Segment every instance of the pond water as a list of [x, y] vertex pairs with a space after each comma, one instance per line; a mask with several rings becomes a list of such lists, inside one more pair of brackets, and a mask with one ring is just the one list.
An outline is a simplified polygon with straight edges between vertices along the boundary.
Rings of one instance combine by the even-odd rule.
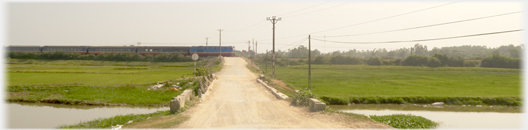
[[410, 114], [424, 117], [430, 120], [441, 123], [437, 128], [444, 129], [518, 129], [523, 128], [523, 114], [520, 107], [511, 107], [485, 106], [481, 107], [469, 106], [450, 106], [436, 107], [430, 106], [408, 105], [362, 105], [330, 105], [330, 108], [344, 112], [368, 115], [381, 115], [404, 114]]
[[76, 124], [81, 122], [93, 120], [99, 118], [107, 118], [112, 117], [117, 115], [136, 114], [141, 114], [152, 113], [157, 111], [166, 110], [170, 109], [167, 107], [115, 107], [93, 106], [65, 105], [55, 104], [33, 103], [6, 103], [7, 113], [7, 124], [8, 128], [56, 128], [63, 125], [71, 125]]

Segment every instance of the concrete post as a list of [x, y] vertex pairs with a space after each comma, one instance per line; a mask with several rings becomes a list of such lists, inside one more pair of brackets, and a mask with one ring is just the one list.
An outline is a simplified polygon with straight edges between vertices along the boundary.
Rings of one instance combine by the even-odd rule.
[[183, 108], [182, 102], [183, 103], [185, 102], [180, 98], [182, 97], [174, 97], [170, 102], [170, 112], [171, 114], [175, 113], [182, 108]]

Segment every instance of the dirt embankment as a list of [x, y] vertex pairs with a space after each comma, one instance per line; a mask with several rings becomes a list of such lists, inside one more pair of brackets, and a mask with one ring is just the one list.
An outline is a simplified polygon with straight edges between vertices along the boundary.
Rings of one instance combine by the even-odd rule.
[[223, 69], [217, 75], [218, 79], [215, 81], [213, 89], [208, 92], [208, 96], [198, 104], [192, 107], [186, 111], [177, 115], [164, 116], [157, 119], [151, 119], [147, 121], [135, 123], [127, 128], [230, 128], [391, 128], [393, 127], [373, 121], [355, 118], [350, 116], [328, 112], [308, 112], [307, 107], [300, 107], [290, 106], [289, 102], [278, 99], [274, 96], [262, 86], [256, 82], [257, 75], [253, 73], [246, 68], [246, 62], [241, 58], [225, 58], [225, 63]]

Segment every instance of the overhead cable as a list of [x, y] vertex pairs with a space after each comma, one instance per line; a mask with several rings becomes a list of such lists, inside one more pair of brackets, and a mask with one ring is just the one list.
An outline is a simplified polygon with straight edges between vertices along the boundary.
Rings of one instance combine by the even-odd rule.
[[300, 14], [298, 14], [290, 16], [282, 16], [285, 17], [289, 17], [289, 18], [301, 15], [303, 15], [311, 13], [320, 11], [325, 10], [332, 8], [333, 8], [347, 4], [350, 4], [348, 3], [344, 3], [334, 6], [322, 9], [309, 12]]
[[[368, 33], [355, 34], [349, 35], [340, 35], [328, 36], [328, 35], [325, 37], [339, 37], [356, 36], [365, 35], [376, 34], [392, 32], [402, 31], [416, 29], [431, 27], [444, 25], [458, 23], [465, 22], [482, 19], [495, 17], [507, 15], [519, 13], [524, 12], [522, 11], [516, 11], [518, 12], [513, 12], [501, 14], [489, 16], [476, 18], [469, 19], [456, 21], [441, 23], [437, 24], [427, 25], [415, 27], [406, 28], [402, 29], [391, 30], [385, 31], [376, 32]], [[324, 37], [322, 36], [315, 36], [318, 37]]]
[[517, 29], [519, 30], [512, 30], [496, 32], [486, 33], [477, 34], [458, 36], [448, 37], [440, 38], [422, 39], [417, 40], [413, 40], [395, 41], [391, 41], [373, 42], [356, 42], [338, 41], [334, 41], [324, 40], [312, 38], [313, 40], [330, 42], [337, 43], [357, 44], [377, 44], [390, 43], [394, 43], [411, 42], [415, 42], [428, 41], [443, 40], [448, 39], [452, 39], [468, 37], [480, 36], [489, 35], [499, 34], [506, 33], [522, 31], [522, 29]]
[[279, 38], [275, 38], [278, 39], [280, 39], [296, 37], [303, 36], [310, 34], [312, 34], [324, 32], [341, 29], [350, 27], [355, 26], [361, 25], [378, 21], [380, 21], [384, 20], [401, 16], [410, 14], [415, 13], [432, 9], [440, 7], [445, 6], [456, 3], [457, 2], [452, 2], [450, 3], [444, 4], [431, 7], [423, 9], [413, 11], [400, 14], [391, 16], [378, 19], [376, 19], [359, 23], [345, 26], [336, 28], [319, 31], [298, 35], [291, 36]]
[[329, 2], [325, 2], [323, 3], [322, 3], [312, 6], [298, 10], [291, 12], [279, 15], [276, 16], [282, 16], [293, 13], [304, 10], [318, 6], [324, 4], [328, 3]]

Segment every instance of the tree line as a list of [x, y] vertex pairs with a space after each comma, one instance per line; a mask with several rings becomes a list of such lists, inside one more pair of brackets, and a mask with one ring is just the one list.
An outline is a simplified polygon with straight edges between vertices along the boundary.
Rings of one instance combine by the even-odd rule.
[[[467, 46], [451, 47], [435, 48], [429, 52], [426, 46], [417, 44], [411, 49], [406, 49], [404, 48], [392, 51], [395, 54], [401, 54], [404, 58], [386, 57], [389, 53], [388, 51], [384, 57], [382, 51], [376, 50], [368, 51], [350, 51], [343, 53], [337, 51], [333, 53], [322, 54], [317, 50], [312, 50], [312, 64], [338, 64], [357, 65], [361, 64], [370, 65], [390, 65], [413, 66], [444, 67], [483, 67], [506, 68], [520, 68], [521, 58], [520, 60], [522, 46], [512, 46], [514, 45], [503, 46], [496, 48], [486, 48], [482, 46]], [[297, 48], [291, 49], [287, 51], [278, 51], [276, 64], [281, 66], [307, 64], [308, 50], [305, 46], [300, 46]], [[258, 57], [263, 58], [263, 60], [271, 63], [271, 54], [259, 54]], [[466, 52], [475, 52], [472, 54], [460, 53], [453, 50], [463, 50], [467, 48]], [[402, 52], [407, 51], [405, 54]], [[364, 55], [369, 54], [369, 56]]]
[[[311, 51], [313, 57], [321, 55], [328, 56], [345, 56], [363, 58], [379, 57], [385, 59], [402, 59], [412, 55], [429, 56], [433, 56], [438, 53], [440, 54], [444, 54], [450, 57], [459, 57], [464, 59], [468, 59], [481, 60], [487, 57], [495, 55], [499, 55], [505, 57], [517, 58], [521, 58], [523, 47], [522, 45], [504, 45], [499, 47], [493, 48], [485, 47], [487, 46], [469, 45], [457, 46], [428, 49], [427, 45], [416, 44], [412, 47], [408, 48], [403, 48], [392, 50], [383, 49], [365, 50], [361, 50], [351, 49], [347, 51], [338, 51], [323, 53], [316, 49]], [[284, 51], [280, 50], [276, 51], [277, 57], [298, 58], [303, 58], [308, 57], [308, 48], [302, 45], [295, 48]], [[258, 55], [265, 55], [265, 53], [262, 53]], [[271, 51], [267, 54], [270, 55]]]
[[183, 55], [179, 54], [167, 53], [163, 53], [155, 55], [143, 55], [135, 53], [103, 53], [95, 55], [93, 54], [83, 54], [66, 52], [58, 51], [53, 52], [7, 52], [7, 57], [14, 59], [25, 59], [48, 60], [89, 60], [112, 61], [142, 61], [165, 62], [174, 62], [191, 61], [191, 59], [187, 58]]

